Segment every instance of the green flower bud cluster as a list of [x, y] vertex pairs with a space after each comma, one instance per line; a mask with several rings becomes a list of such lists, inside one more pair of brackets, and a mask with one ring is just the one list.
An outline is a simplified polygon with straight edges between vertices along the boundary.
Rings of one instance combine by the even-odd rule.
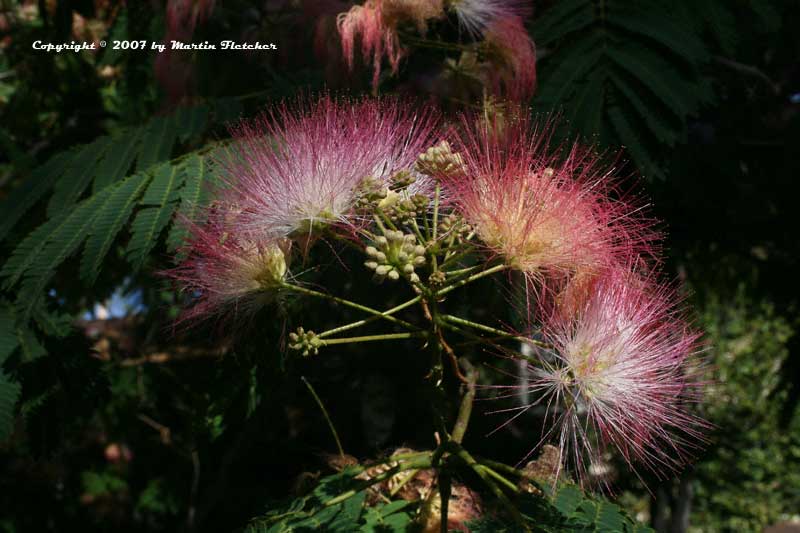
[[387, 278], [392, 281], [396, 281], [402, 276], [406, 277], [413, 283], [419, 282], [419, 277], [415, 272], [415, 267], [421, 266], [426, 263], [425, 254], [425, 247], [417, 243], [416, 237], [412, 234], [405, 234], [401, 231], [387, 230], [384, 236], [380, 236], [375, 239], [375, 246], [368, 246], [365, 251], [369, 258], [365, 263], [366, 267], [374, 271], [376, 280], [381, 281]]
[[295, 331], [289, 334], [290, 341], [289, 348], [294, 350], [301, 351], [303, 356], [317, 355], [320, 347], [324, 345], [324, 342], [312, 331], [306, 331], [300, 326], [295, 334]]
[[372, 176], [368, 176], [361, 181], [356, 191], [356, 198], [355, 205], [357, 209], [370, 210], [387, 198], [389, 191], [381, 182]]
[[391, 178], [391, 182], [390, 189], [395, 191], [399, 191], [407, 188], [411, 185], [416, 182], [416, 178], [411, 172], [403, 170], [397, 173]]
[[399, 193], [390, 190], [388, 197], [379, 203], [379, 206], [390, 220], [396, 223], [402, 224], [406, 224], [419, 215], [425, 213], [431, 201], [425, 195], [417, 194], [405, 198], [401, 197]]
[[471, 231], [471, 226], [464, 221], [463, 218], [453, 213], [450, 213], [442, 219], [439, 224], [438, 231], [440, 235], [446, 235], [451, 233], [455, 233], [457, 237], [462, 237]]
[[440, 270], [431, 273], [429, 277], [429, 283], [434, 287], [438, 287], [443, 285], [446, 281], [447, 277], [444, 271]]
[[424, 153], [418, 156], [415, 166], [417, 170], [428, 175], [455, 174], [462, 172], [464, 165], [462, 157], [457, 153], [452, 152], [449, 142], [443, 140], [437, 145], [430, 148]]

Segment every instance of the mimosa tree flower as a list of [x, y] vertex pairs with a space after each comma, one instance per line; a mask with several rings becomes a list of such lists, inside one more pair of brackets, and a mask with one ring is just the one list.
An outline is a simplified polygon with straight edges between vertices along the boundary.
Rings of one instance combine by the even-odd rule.
[[185, 248], [187, 255], [179, 265], [165, 274], [183, 285], [183, 290], [197, 298], [192, 306], [185, 311], [180, 320], [190, 322], [207, 318], [249, 317], [265, 305], [273, 301], [285, 280], [290, 260], [291, 244], [289, 240], [266, 236], [250, 237], [237, 230], [236, 221], [237, 213], [226, 209], [227, 213], [212, 212], [210, 219], [205, 225], [198, 225], [186, 222], [189, 227], [191, 237]]
[[493, 20], [488, 24], [484, 33], [485, 39], [483, 47], [487, 56], [496, 67], [489, 72], [489, 83], [494, 86], [495, 91], [504, 93], [507, 98], [513, 101], [524, 101], [530, 99], [535, 92], [537, 83], [536, 64], [536, 51], [535, 46], [521, 18], [517, 16], [507, 16]]
[[400, 60], [406, 52], [400, 44], [397, 27], [401, 22], [413, 22], [420, 31], [424, 32], [430, 19], [441, 17], [444, 13], [442, 0], [366, 0], [363, 5], [355, 5], [348, 11], [337, 16], [337, 26], [339, 30], [344, 57], [349, 68], [353, 69], [356, 44], [356, 40], [360, 39], [362, 56], [365, 62], [372, 64], [373, 71], [372, 86], [377, 87], [384, 55], [388, 60], [393, 73], [397, 73]]
[[635, 214], [639, 209], [635, 201], [616, 194], [619, 182], [600, 164], [598, 155], [576, 145], [561, 159], [548, 148], [549, 126], [535, 127], [527, 115], [512, 114], [503, 119], [502, 125], [466, 117], [459, 132], [454, 135], [452, 150], [460, 157], [461, 173], [440, 173], [440, 178], [456, 209], [472, 227], [485, 246], [512, 267], [522, 271], [535, 281], [563, 282], [577, 275], [596, 275], [610, 265], [626, 263], [631, 256], [652, 253], [656, 234], [652, 229], [652, 222]]
[[609, 270], [585, 288], [587, 292], [581, 305], [557, 306], [545, 318], [542, 334], [553, 350], [540, 351], [541, 364], [529, 367], [530, 381], [524, 391], [538, 396], [534, 403], [548, 406], [545, 440], [556, 434], [564, 460], [573, 462], [582, 476], [586, 459], [594, 461], [611, 447], [616, 449], [630, 466], [640, 464], [657, 473], [678, 468], [688, 457], [687, 452], [703, 440], [701, 430], [708, 424], [689, 412], [689, 405], [698, 400], [701, 385], [691, 359], [698, 351], [700, 334], [688, 327], [681, 308], [681, 301], [673, 287], [656, 284], [652, 275], [641, 276], [630, 269], [617, 268]]
[[481, 35], [491, 24], [501, 19], [518, 18], [524, 18], [528, 11], [520, 0], [450, 0], [448, 6], [456, 13], [459, 23], [464, 30], [475, 36]]
[[234, 129], [235, 143], [226, 153], [217, 157], [227, 189], [222, 190], [223, 202], [240, 206], [241, 212], [238, 224], [248, 234], [263, 233], [277, 237], [308, 237], [315, 225], [334, 223], [354, 225], [356, 221], [353, 209], [360, 185], [367, 179], [388, 185], [395, 174], [412, 166], [420, 152], [430, 145], [436, 120], [435, 114], [427, 107], [413, 106], [396, 99], [372, 99], [338, 102], [326, 96], [312, 103], [299, 102], [294, 106], [282, 105], [252, 121], [244, 121]]

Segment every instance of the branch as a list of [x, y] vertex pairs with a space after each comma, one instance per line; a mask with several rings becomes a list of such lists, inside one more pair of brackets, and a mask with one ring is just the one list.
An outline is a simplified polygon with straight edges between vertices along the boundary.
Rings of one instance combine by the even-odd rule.
[[461, 445], [463, 438], [468, 426], [476, 391], [475, 387], [478, 376], [478, 372], [466, 358], [462, 357], [459, 361], [460, 365], [465, 369], [466, 375], [465, 377], [467, 390], [462, 399], [457, 419], [452, 431], [451, 440]]
[[713, 59], [718, 63], [731, 69], [746, 75], [757, 78], [770, 86], [774, 94], [779, 94], [781, 89], [780, 85], [772, 80], [768, 75], [758, 68], [754, 66], [745, 64], [720, 56], [714, 56]]

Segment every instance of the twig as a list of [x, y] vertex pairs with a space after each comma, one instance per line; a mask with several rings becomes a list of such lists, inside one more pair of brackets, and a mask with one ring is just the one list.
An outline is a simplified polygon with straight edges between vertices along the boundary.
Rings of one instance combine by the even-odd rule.
[[172, 444], [171, 436], [171, 432], [170, 428], [156, 421], [148, 416], [141, 413], [137, 415], [137, 418], [152, 428], [158, 431], [160, 435], [161, 440], [163, 444], [168, 446]]
[[453, 428], [451, 440], [459, 445], [462, 441], [467, 429], [471, 413], [476, 391], [475, 385], [478, 377], [478, 372], [466, 358], [462, 357], [459, 362], [466, 372], [465, 381], [467, 389], [462, 399], [459, 410], [456, 422]]
[[343, 459], [345, 454], [337, 432], [322, 401], [316, 393], [314, 389], [305, 377], [301, 375], [301, 379], [304, 383], [320, 408], [323, 415], [332, 433], [338, 449], [340, 457]]
[[770, 86], [774, 94], [779, 94], [781, 89], [780, 85], [774, 81], [761, 70], [754, 66], [745, 64], [720, 56], [714, 56], [713, 59], [718, 63], [731, 69], [746, 75], [757, 78]]

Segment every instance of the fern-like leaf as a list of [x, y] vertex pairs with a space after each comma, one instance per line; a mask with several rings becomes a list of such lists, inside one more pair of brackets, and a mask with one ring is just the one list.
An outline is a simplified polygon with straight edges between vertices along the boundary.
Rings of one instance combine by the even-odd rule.
[[640, 141], [637, 137], [636, 130], [628, 119], [623, 111], [620, 107], [612, 107], [608, 109], [608, 115], [613, 126], [622, 144], [629, 152], [634, 159], [638, 162], [641, 169], [645, 175], [649, 174], [656, 177], [663, 177], [659, 167], [650, 157], [646, 151], [642, 150]]
[[12, 191], [10, 195], [0, 205], [0, 210], [3, 214], [3, 219], [0, 223], [0, 242], [4, 239], [10, 230], [27, 211], [50, 190], [54, 183], [63, 172], [66, 164], [72, 154], [68, 153], [60, 153], [50, 159], [44, 164], [33, 171], [20, 187]]
[[154, 176], [140, 204], [147, 207], [139, 211], [132, 225], [132, 237], [128, 245], [127, 254], [135, 269], [140, 268], [147, 256], [155, 245], [161, 232], [169, 222], [177, 205], [175, 200], [179, 197], [177, 192], [185, 176], [177, 165], [163, 164], [154, 171]]
[[136, 166], [137, 171], [147, 170], [158, 162], [166, 160], [170, 157], [177, 135], [177, 130], [173, 117], [158, 117], [151, 120], [146, 127], [143, 133], [143, 139]]
[[73, 206], [78, 200], [94, 177], [97, 169], [101, 162], [104, 155], [113, 142], [111, 137], [104, 136], [87, 145], [77, 149], [74, 157], [70, 160], [64, 173], [56, 183], [53, 194], [48, 205], [48, 216], [52, 216]]
[[14, 420], [14, 410], [21, 393], [21, 386], [10, 378], [1, 368], [0, 370], [0, 442], [7, 440], [13, 428]]
[[30, 267], [43, 250], [52, 234], [63, 222], [69, 215], [70, 211], [63, 211], [62, 213], [43, 224], [29, 234], [14, 250], [11, 256], [4, 264], [0, 276], [4, 278], [3, 287], [6, 289], [10, 289], [17, 284], [22, 277], [28, 267]]
[[46, 286], [59, 265], [81, 245], [90, 233], [93, 224], [98, 212], [98, 206], [103, 204], [111, 192], [111, 188], [107, 188], [82, 201], [73, 209], [44, 225], [47, 229], [46, 233], [37, 237], [42, 240], [35, 246], [34, 256], [24, 261], [30, 265], [23, 270], [22, 283], [18, 298], [17, 309], [26, 321], [38, 302]]
[[179, 137], [182, 142], [186, 142], [187, 140], [192, 138], [204, 131], [208, 120], [208, 108], [204, 106], [197, 106], [193, 107], [183, 107], [178, 109], [174, 119], [179, 133]]
[[22, 362], [25, 363], [33, 361], [47, 354], [46, 349], [42, 345], [33, 330], [28, 327], [19, 327], [17, 330], [17, 334], [19, 341], [19, 345], [22, 356]]
[[639, 91], [632, 87], [630, 82], [624, 73], [618, 73], [614, 72], [610, 74], [610, 80], [615, 90], [619, 91], [619, 101], [627, 103], [638, 113], [642, 120], [646, 122], [650, 130], [656, 138], [668, 146], [673, 146], [678, 137], [677, 129], [680, 127], [680, 123], [675, 124], [671, 124], [661, 117], [664, 113], [659, 112], [653, 105], [648, 105]]
[[16, 333], [15, 318], [14, 310], [12, 305], [4, 300], [0, 300], [0, 367], [12, 352], [17, 348], [19, 341]]
[[577, 130], [583, 132], [600, 132], [602, 123], [603, 113], [604, 94], [606, 79], [603, 75], [596, 73], [585, 81], [582, 88], [578, 90], [573, 100], [576, 111], [574, 125]]
[[631, 10], [628, 2], [624, 5], [620, 4], [618, 9], [609, 9], [607, 19], [608, 23], [620, 30], [633, 33], [642, 38], [661, 45], [665, 51], [671, 53], [675, 58], [692, 63], [698, 61], [708, 61], [709, 55], [702, 41], [689, 32], [685, 31], [677, 24], [665, 26], [656, 13], [638, 9]]
[[80, 269], [81, 278], [89, 282], [93, 282], [99, 272], [102, 262], [116, 237], [129, 218], [133, 209], [149, 180], [149, 176], [145, 174], [136, 174], [129, 177], [115, 186], [104, 203], [100, 206], [90, 235], [85, 246]]
[[592, 71], [603, 56], [603, 46], [599, 34], [594, 33], [588, 38], [568, 47], [564, 50], [556, 69], [547, 73], [546, 83], [541, 87], [538, 98], [549, 105], [554, 105], [568, 99], [576, 90], [576, 82]]
[[66, 337], [70, 332], [72, 328], [72, 317], [68, 314], [49, 311], [44, 303], [42, 302], [33, 310], [33, 318], [40, 329], [45, 335], [60, 338]]
[[572, 128], [568, 135], [579, 133], [588, 138], [596, 138], [609, 149], [617, 142], [623, 142], [636, 165], [653, 176], [664, 176], [656, 165], [677, 140], [685, 137], [688, 117], [696, 113], [701, 105], [714, 97], [700, 72], [711, 55], [696, 33], [697, 29], [682, 23], [669, 3], [658, 0], [644, 0], [634, 5], [623, 0], [610, 0], [600, 3], [589, 0], [570, 0], [556, 3], [541, 14], [533, 27], [535, 41], [548, 47], [541, 60], [538, 101], [545, 107], [561, 111]]
[[678, 117], [682, 118], [692, 111], [691, 104], [686, 100], [693, 99], [692, 95], [685, 95], [680, 74], [673, 69], [656, 55], [644, 49], [631, 50], [627, 47], [619, 46], [609, 50], [609, 57], [619, 68], [635, 77], [645, 86]]
[[544, 12], [541, 17], [536, 20], [534, 37], [535, 36], [537, 45], [542, 46], [546, 46], [569, 33], [562, 28], [571, 26], [573, 19], [577, 18], [581, 19], [587, 15], [591, 17], [593, 9], [592, 1], [588, 0], [562, 0], [557, 2], [549, 9]]
[[180, 204], [176, 216], [176, 220], [169, 234], [167, 241], [168, 251], [175, 251], [184, 241], [187, 235], [186, 221], [195, 221], [202, 205], [208, 189], [209, 176], [207, 163], [202, 156], [194, 155], [183, 165], [184, 183], [178, 193]]
[[96, 174], [93, 184], [93, 192], [95, 193], [109, 185], [118, 181], [126, 176], [136, 155], [142, 140], [143, 132], [139, 127], [128, 131], [114, 138], [111, 145], [96, 170]]

